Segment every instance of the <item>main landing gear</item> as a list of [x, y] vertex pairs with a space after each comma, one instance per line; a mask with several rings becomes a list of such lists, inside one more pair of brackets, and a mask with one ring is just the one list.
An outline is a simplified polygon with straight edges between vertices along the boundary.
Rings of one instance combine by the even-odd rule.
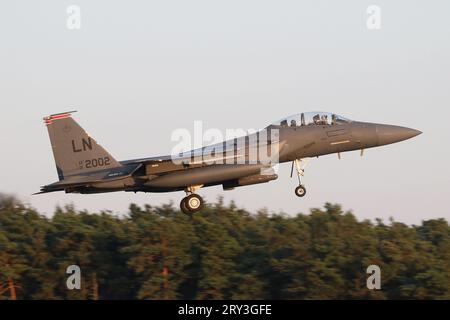
[[303, 197], [305, 196], [307, 192], [305, 186], [301, 183], [301, 179], [304, 175], [304, 170], [307, 165], [309, 161], [308, 157], [305, 159], [295, 160], [292, 165], [291, 176], [292, 178], [294, 171], [294, 166], [295, 166], [297, 173], [299, 182], [299, 186], [295, 189], [295, 193], [297, 197]]
[[189, 194], [181, 201], [180, 206], [181, 211], [186, 214], [189, 215], [193, 214], [201, 210], [204, 206], [204, 201], [202, 197], [194, 193], [197, 189], [201, 188], [200, 186], [198, 187], [190, 187], [186, 189], [186, 194]]

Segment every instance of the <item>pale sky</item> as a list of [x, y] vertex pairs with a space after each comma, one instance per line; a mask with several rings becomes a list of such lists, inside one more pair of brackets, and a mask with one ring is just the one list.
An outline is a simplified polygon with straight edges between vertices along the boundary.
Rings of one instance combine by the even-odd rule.
[[[41, 211], [51, 214], [55, 206], [73, 203], [78, 209], [126, 211], [130, 203], [158, 205], [173, 200], [176, 207], [185, 193], [149, 194], [115, 193], [100, 195], [68, 195], [61, 193], [31, 196], [42, 185], [55, 182], [57, 177], [47, 132], [41, 118], [48, 114], [77, 109], [76, 120], [118, 160], [169, 154], [174, 145], [170, 138], [173, 130], [180, 128], [192, 129], [194, 121], [203, 120], [205, 129], [262, 128], [273, 121], [292, 114], [315, 110], [329, 111], [356, 120], [401, 125], [421, 130], [424, 134], [414, 139], [391, 146], [367, 150], [362, 160], [357, 152], [345, 154], [340, 162], [335, 155], [314, 159], [307, 169], [304, 181], [308, 190], [307, 198], [299, 199], [293, 194], [298, 180], [289, 178], [290, 164], [282, 165], [277, 182], [224, 192], [220, 186], [199, 191], [207, 200], [214, 200], [220, 195], [249, 210], [267, 207], [271, 211], [283, 211], [289, 214], [304, 213], [327, 202], [340, 203], [347, 210], [352, 210], [359, 219], [394, 218], [399, 221], [418, 224], [423, 220], [444, 217], [450, 220], [450, 25], [448, 0], [422, 1], [335, 1], [183, 0], [157, 1], [16, 0], [0, 2], [0, 143], [1, 147], [0, 192], [12, 193]], [[381, 30], [368, 30], [366, 10], [372, 3], [381, 7]], [[66, 8], [75, 4], [81, 8], [81, 30], [68, 30]]]

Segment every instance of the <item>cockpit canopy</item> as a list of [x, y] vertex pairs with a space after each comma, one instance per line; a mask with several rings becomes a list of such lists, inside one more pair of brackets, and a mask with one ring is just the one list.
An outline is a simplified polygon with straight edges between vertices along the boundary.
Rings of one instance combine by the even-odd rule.
[[303, 113], [291, 116], [278, 121], [271, 125], [286, 127], [308, 126], [313, 125], [338, 125], [348, 123], [352, 121], [341, 116], [335, 114], [324, 112], [306, 112], [308, 113]]

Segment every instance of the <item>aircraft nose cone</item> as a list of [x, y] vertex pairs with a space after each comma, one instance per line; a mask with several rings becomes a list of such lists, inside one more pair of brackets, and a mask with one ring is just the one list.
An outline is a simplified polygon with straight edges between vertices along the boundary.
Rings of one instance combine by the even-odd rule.
[[404, 127], [389, 125], [377, 125], [377, 133], [379, 145], [385, 145], [394, 143], [406, 140], [422, 134], [422, 132], [418, 130], [413, 129]]

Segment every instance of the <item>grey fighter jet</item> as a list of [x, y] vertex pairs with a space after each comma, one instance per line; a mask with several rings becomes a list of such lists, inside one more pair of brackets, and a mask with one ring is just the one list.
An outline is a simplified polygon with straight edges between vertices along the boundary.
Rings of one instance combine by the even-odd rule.
[[56, 164], [59, 181], [42, 187], [38, 194], [60, 191], [84, 194], [102, 193], [119, 191], [136, 192], [162, 192], [185, 191], [187, 195], [181, 202], [181, 210], [187, 214], [192, 214], [202, 209], [205, 201], [195, 192], [204, 187], [222, 185], [225, 190], [272, 181], [278, 178], [274, 167], [280, 163], [292, 162], [292, 176], [296, 170], [299, 180], [299, 184], [294, 193], [299, 197], [306, 196], [306, 189], [301, 180], [308, 159], [334, 153], [339, 155], [343, 152], [368, 149], [407, 140], [422, 133], [418, 130], [397, 126], [353, 121], [332, 113], [318, 112], [303, 113], [280, 120], [257, 132], [216, 144], [173, 155], [123, 161], [118, 161], [85, 132], [72, 117], [72, 112], [51, 115], [44, 118], [49, 134]]

